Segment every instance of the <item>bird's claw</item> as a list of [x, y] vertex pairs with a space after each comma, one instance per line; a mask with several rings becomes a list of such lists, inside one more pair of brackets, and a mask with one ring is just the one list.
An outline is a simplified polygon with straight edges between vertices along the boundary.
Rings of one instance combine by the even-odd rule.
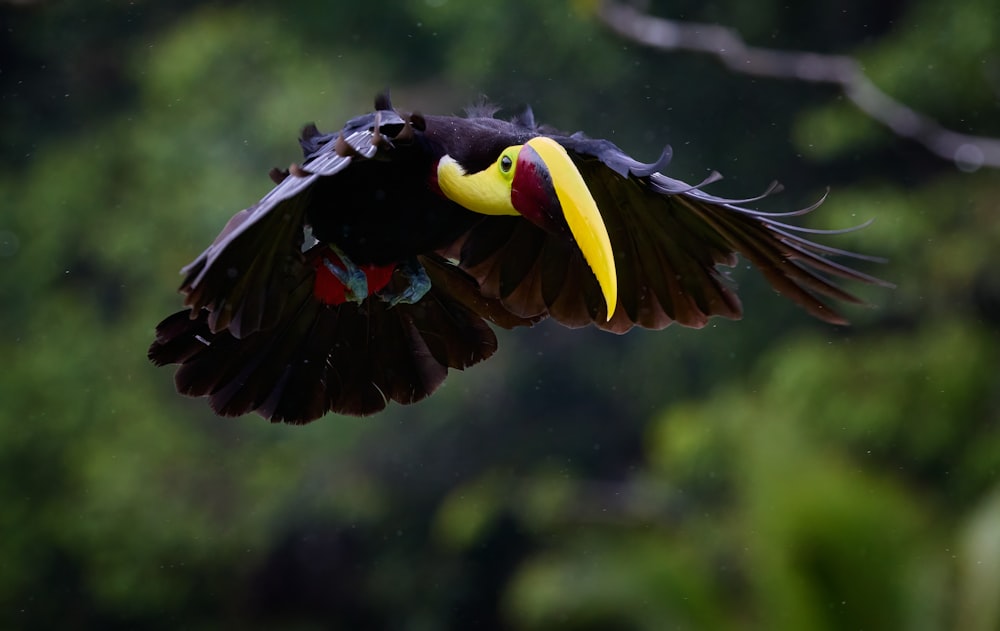
[[332, 275], [343, 284], [345, 288], [344, 295], [346, 300], [360, 304], [368, 297], [368, 281], [365, 272], [355, 264], [342, 252], [331, 246], [340, 261], [340, 266], [327, 259], [323, 259], [323, 264]]
[[422, 265], [413, 259], [398, 264], [397, 270], [406, 280], [406, 287], [398, 292], [385, 291], [379, 292], [379, 297], [391, 307], [401, 303], [408, 304], [415, 304], [425, 296], [431, 287], [431, 281]]

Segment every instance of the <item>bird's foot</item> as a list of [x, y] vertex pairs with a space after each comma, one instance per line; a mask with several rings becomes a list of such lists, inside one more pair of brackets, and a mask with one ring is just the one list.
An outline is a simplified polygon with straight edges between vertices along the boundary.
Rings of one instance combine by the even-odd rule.
[[424, 268], [416, 259], [408, 259], [398, 264], [396, 270], [406, 279], [406, 287], [400, 291], [396, 292], [384, 290], [379, 293], [380, 298], [391, 306], [402, 303], [409, 304], [414, 304], [424, 297], [431, 287], [431, 281]]
[[322, 263], [331, 274], [344, 285], [344, 300], [360, 304], [366, 299], [369, 293], [368, 280], [365, 272], [352, 261], [345, 253], [335, 246], [329, 245], [339, 260], [339, 265], [324, 257]]

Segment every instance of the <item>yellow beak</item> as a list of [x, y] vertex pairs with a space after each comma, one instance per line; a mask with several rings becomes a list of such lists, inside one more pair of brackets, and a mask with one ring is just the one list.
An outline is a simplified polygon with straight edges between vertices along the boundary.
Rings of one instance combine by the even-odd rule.
[[[534, 138], [521, 147], [512, 180], [511, 203], [519, 213], [547, 230], [558, 232], [564, 223], [597, 279], [607, 305], [607, 320], [611, 320], [617, 304], [617, 278], [614, 254], [604, 221], [584, 179], [564, 148], [553, 139], [544, 136]], [[557, 199], [552, 199], [552, 191]]]
[[597, 280], [607, 305], [607, 319], [611, 320], [616, 308], [618, 290], [614, 254], [604, 221], [583, 177], [564, 148], [551, 138], [541, 136], [532, 139], [523, 145], [507, 147], [493, 165], [480, 172], [466, 173], [460, 164], [450, 156], [441, 157], [437, 169], [438, 185], [446, 197], [472, 211], [489, 215], [520, 215], [551, 233], [564, 235], [576, 242]]

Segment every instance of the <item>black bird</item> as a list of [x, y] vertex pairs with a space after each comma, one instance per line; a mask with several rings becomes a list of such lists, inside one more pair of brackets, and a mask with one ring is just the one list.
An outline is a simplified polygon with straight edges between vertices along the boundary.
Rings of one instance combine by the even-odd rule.
[[669, 147], [654, 164], [638, 163], [609, 141], [564, 134], [536, 124], [530, 109], [509, 121], [495, 118], [493, 108], [476, 107], [463, 117], [396, 112], [386, 95], [377, 96], [374, 112], [348, 121], [340, 132], [323, 134], [310, 124], [301, 135], [304, 163], [271, 174], [278, 185], [258, 203], [235, 214], [209, 248], [182, 271], [186, 308], [161, 322], [148, 356], [156, 365], [181, 364], [175, 377], [179, 393], [208, 397], [217, 414], [238, 415], [255, 411], [275, 422], [306, 423], [328, 412], [362, 415], [382, 410], [389, 400], [410, 404], [434, 392], [451, 368], [462, 369], [490, 357], [498, 344], [489, 323], [505, 328], [529, 326], [548, 316], [569, 327], [591, 325], [620, 334], [635, 326], [659, 330], [673, 322], [699, 328], [712, 316], [740, 318], [741, 304], [720, 266], [735, 266], [739, 254], [756, 266], [775, 289], [827, 323], [846, 322], [825, 300], [860, 302], [831, 281], [831, 276], [880, 285], [889, 284], [835, 261], [837, 257], [878, 260], [813, 242], [802, 233], [837, 234], [791, 226], [785, 219], [811, 212], [816, 206], [789, 213], [766, 213], [746, 207], [778, 189], [776, 184], [759, 197], [744, 200], [720, 199], [701, 190], [718, 175], [693, 186], [662, 174], [671, 157]]

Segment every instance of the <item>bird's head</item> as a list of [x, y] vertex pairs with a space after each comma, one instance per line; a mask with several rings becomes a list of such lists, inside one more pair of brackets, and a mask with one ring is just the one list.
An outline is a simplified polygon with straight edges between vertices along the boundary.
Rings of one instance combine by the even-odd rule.
[[471, 211], [488, 215], [520, 215], [549, 232], [574, 240], [594, 274], [606, 300], [608, 321], [612, 317], [617, 301], [617, 279], [613, 251], [604, 221], [583, 177], [564, 148], [550, 137], [538, 136], [523, 144], [505, 148], [493, 163], [481, 171], [468, 173], [457, 160], [447, 155], [440, 159], [437, 169], [438, 185], [445, 196]]

